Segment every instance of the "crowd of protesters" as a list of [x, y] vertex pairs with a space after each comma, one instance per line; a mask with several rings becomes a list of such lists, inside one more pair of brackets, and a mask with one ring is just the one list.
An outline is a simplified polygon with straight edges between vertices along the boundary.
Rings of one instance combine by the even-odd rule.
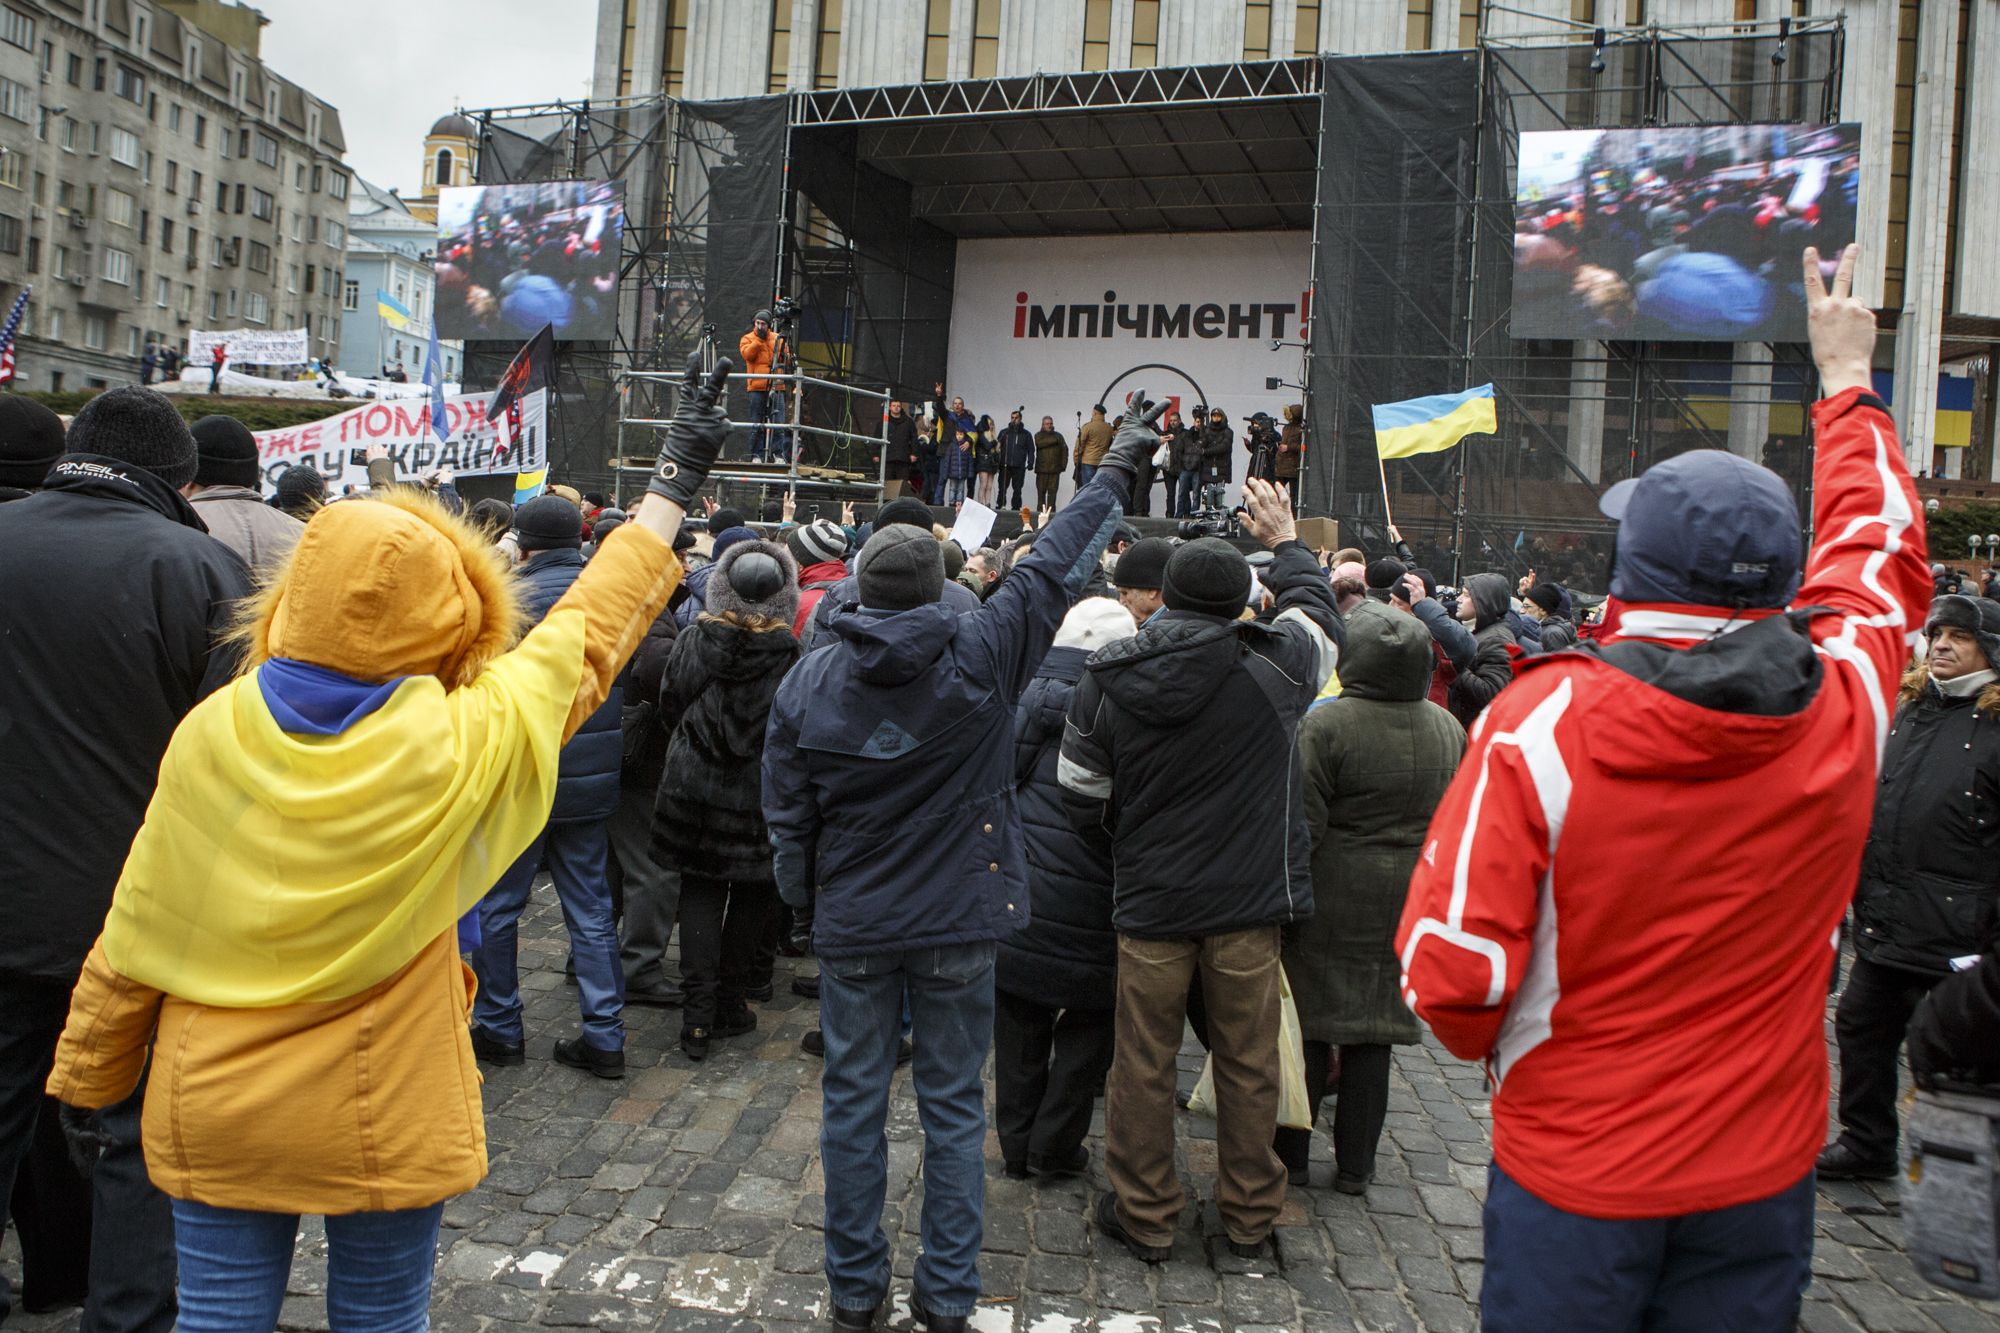
[[[729, 426], [716, 404], [730, 366], [689, 373], [650, 488], [622, 510], [560, 487], [520, 504], [462, 501], [449, 474], [401, 480], [385, 457], [351, 500], [297, 468], [261, 496], [253, 439], [228, 417], [194, 424], [143, 387], [99, 394], [68, 425], [24, 397], [0, 398], [0, 612], [11, 732], [0, 784], [0, 1155], [34, 1308], [88, 1299], [93, 1328], [273, 1328], [302, 1213], [326, 1216], [331, 1328], [422, 1329], [442, 1206], [487, 1170], [477, 1066], [526, 1062], [515, 927], [540, 870], [562, 904], [579, 1017], [551, 1058], [605, 1080], [624, 1077], [624, 1006], [677, 1007], [689, 1062], [755, 1030], [780, 951], [818, 959], [793, 988], [819, 1002], [827, 1284], [836, 1328], [866, 1330], [892, 1295], [884, 1149], [891, 1080], [908, 1064], [927, 1143], [911, 1316], [931, 1333], [962, 1333], [980, 1301], [989, 1057], [1001, 1169], [1022, 1180], [1087, 1174], [1094, 1102], [1104, 1100], [1099, 1232], [1148, 1263], [1171, 1257], [1188, 1195], [1174, 1164], [1177, 1058], [1188, 1025], [1209, 1053], [1222, 1243], [1242, 1260], [1263, 1254], [1291, 1186], [1367, 1193], [1389, 1104], [1393, 1048], [1429, 1031], [1495, 1082], [1482, 1307], [1485, 1328], [1793, 1327], [1810, 1270], [1814, 1177], [1884, 1178], [1897, 1166], [1897, 1052], [1906, 1040], [1919, 1085], [1976, 1093], [2000, 1083], [2000, 876], [2000, 601], [1934, 589], [1911, 485], [1876, 465], [1894, 430], [1869, 381], [1873, 316], [1850, 297], [1851, 251], [1827, 293], [1807, 251], [1814, 351], [1822, 377], [1811, 553], [1784, 482], [1723, 451], [1686, 453], [1606, 492], [1617, 552], [1597, 619], [1561, 584], [1482, 573], [1446, 588], [1410, 552], [1309, 551], [1283, 485], [1287, 426], [1255, 430], [1241, 541], [1144, 538], [1121, 520], [1160, 458], [1202, 477], [1207, 437], [1139, 394], [1083, 427], [1076, 496], [1015, 537], [963, 552], [915, 496], [889, 497], [870, 517], [757, 526], [699, 494]], [[1827, 1146], [1824, 1009], [1851, 898], [1857, 958], [1838, 1005], [1841, 1135]], [[1017, 412], [993, 437], [995, 498], [1013, 504], [1042, 446]], [[992, 427], [938, 390], [937, 418], [958, 442]], [[1311, 1135], [1329, 1094], [1334, 1172], [1314, 1179]]]

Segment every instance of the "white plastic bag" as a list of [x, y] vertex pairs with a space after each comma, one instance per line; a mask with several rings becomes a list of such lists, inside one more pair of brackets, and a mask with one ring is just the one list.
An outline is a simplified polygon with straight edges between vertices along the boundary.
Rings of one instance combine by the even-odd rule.
[[1157, 468], [1166, 468], [1170, 465], [1172, 446], [1170, 441], [1163, 441], [1153, 458], [1153, 465]]
[[[1313, 1121], [1305, 1084], [1302, 1033], [1291, 988], [1280, 963], [1280, 1029], [1278, 1034], [1280, 1073], [1280, 1093], [1277, 1122], [1282, 1128], [1311, 1129]], [[1190, 1112], [1212, 1119], [1216, 1118], [1215, 1097], [1213, 1083], [1213, 1054], [1206, 1061], [1188, 1105]]]

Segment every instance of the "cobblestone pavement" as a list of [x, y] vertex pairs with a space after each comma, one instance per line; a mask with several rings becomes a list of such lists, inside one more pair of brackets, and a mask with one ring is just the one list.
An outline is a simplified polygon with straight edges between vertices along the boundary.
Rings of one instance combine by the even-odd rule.
[[[759, 1032], [723, 1043], [698, 1067], [677, 1050], [678, 1011], [628, 1010], [628, 1078], [614, 1083], [551, 1062], [552, 1041], [577, 1029], [574, 992], [562, 983], [566, 943], [552, 892], [543, 884], [522, 924], [522, 960], [530, 1039], [525, 1067], [485, 1071], [491, 1174], [445, 1210], [432, 1319], [441, 1333], [476, 1333], [517, 1324], [696, 1333], [775, 1333], [825, 1317], [817, 1061], [800, 1053], [799, 1038], [815, 1024], [816, 1005], [788, 994], [790, 977], [813, 966], [780, 959], [776, 999], [759, 1007]], [[1211, 1199], [1216, 1162], [1212, 1124], [1182, 1114], [1178, 1162], [1193, 1196], [1169, 1262], [1150, 1269], [1086, 1224], [1086, 1204], [1105, 1186], [1098, 1135], [1089, 1180], [1042, 1184], [1006, 1179], [990, 1133], [979, 1333], [1348, 1333], [1352, 1330], [1447, 1333], [1476, 1328], [1490, 1107], [1480, 1072], [1431, 1042], [1398, 1050], [1377, 1182], [1364, 1200], [1333, 1193], [1330, 1142], [1317, 1136], [1311, 1186], [1291, 1189], [1270, 1256], [1250, 1262], [1230, 1257]], [[1902, 1253], [1894, 1185], [1829, 1184], [1820, 1191], [1814, 1274], [1801, 1325], [1812, 1333], [2000, 1333], [2000, 1303], [1971, 1303], [1924, 1284]], [[917, 1245], [922, 1140], [906, 1068], [898, 1073], [891, 1110], [886, 1228], [895, 1241], [894, 1329], [908, 1329], [908, 1279]], [[318, 1223], [306, 1224], [281, 1328], [324, 1329], [324, 1250]], [[13, 1316], [7, 1333], [71, 1333], [78, 1315]], [[1192, 1089], [1201, 1057], [1191, 1038], [1181, 1060], [1183, 1090]], [[19, 1257], [10, 1233], [0, 1261], [16, 1277]]]

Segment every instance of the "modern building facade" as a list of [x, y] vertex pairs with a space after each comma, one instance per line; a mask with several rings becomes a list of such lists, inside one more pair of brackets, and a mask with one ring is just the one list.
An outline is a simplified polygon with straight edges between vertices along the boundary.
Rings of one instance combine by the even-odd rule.
[[216, 0], [14, 0], [0, 7], [0, 299], [9, 309], [26, 284], [35, 290], [17, 345], [16, 388], [79, 389], [137, 382], [147, 343], [184, 349], [189, 331], [239, 328], [308, 329], [311, 355], [330, 358], [339, 344], [350, 176], [341, 161], [345, 148], [338, 111], [261, 63], [258, 32], [268, 20], [255, 9]]
[[[343, 336], [336, 365], [345, 375], [375, 379], [401, 366], [413, 382], [423, 374], [433, 311], [434, 278], [432, 265], [437, 239], [434, 191], [430, 201], [431, 219], [423, 218], [396, 193], [355, 177], [351, 206], [342, 305]], [[463, 343], [446, 341], [439, 345], [445, 381], [458, 381], [463, 363]]]
[[[1713, 38], [1742, 23], [1845, 14], [1840, 119], [1864, 126], [1858, 233], [1864, 248], [1856, 291], [1883, 312], [1882, 368], [1900, 385], [1931, 386], [1943, 375], [1975, 372], [1979, 448], [1943, 447], [1932, 392], [1896, 392], [1893, 404], [1914, 471], [1999, 478], [2000, 450], [1993, 447], [1993, 354], [2000, 341], [2000, 209], [2000, 0], [1509, 0], [1196, 0], [600, 0], [593, 97], [669, 95], [697, 100], [1107, 69], [1199, 65], [1323, 54], [1364, 55], [1474, 47], [1481, 38], [1570, 30], [1587, 44], [1592, 29], [1660, 28]], [[1764, 445], [1772, 382], [1770, 349], [1745, 343], [1734, 350], [1728, 439], [1731, 448], [1755, 458]], [[1599, 344], [1581, 343], [1558, 354], [1575, 358], [1571, 421], [1601, 416], [1605, 354]], [[1571, 461], [1594, 475], [1596, 447], [1577, 444]]]

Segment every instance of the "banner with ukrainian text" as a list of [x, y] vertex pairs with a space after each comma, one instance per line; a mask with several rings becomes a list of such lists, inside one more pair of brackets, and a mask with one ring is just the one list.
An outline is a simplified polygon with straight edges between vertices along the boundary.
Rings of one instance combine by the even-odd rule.
[[451, 438], [441, 444], [430, 427], [430, 403], [420, 398], [371, 403], [317, 422], [278, 430], [255, 432], [264, 482], [270, 486], [290, 466], [307, 462], [327, 477], [334, 495], [351, 485], [360, 490], [368, 485], [365, 450], [382, 445], [396, 463], [399, 478], [412, 480], [438, 467], [451, 467], [458, 476], [496, 475], [538, 470], [547, 466], [546, 391], [537, 391], [522, 398], [518, 429], [510, 424], [511, 413], [492, 423], [484, 418], [492, 393], [449, 396], [443, 401]]
[[246, 329], [194, 332], [189, 334], [187, 360], [190, 365], [199, 366], [205, 374], [211, 361], [213, 347], [218, 344], [224, 347], [227, 363], [235, 365], [305, 365], [309, 359], [308, 344], [309, 330], [301, 328], [290, 330], [266, 330]]

